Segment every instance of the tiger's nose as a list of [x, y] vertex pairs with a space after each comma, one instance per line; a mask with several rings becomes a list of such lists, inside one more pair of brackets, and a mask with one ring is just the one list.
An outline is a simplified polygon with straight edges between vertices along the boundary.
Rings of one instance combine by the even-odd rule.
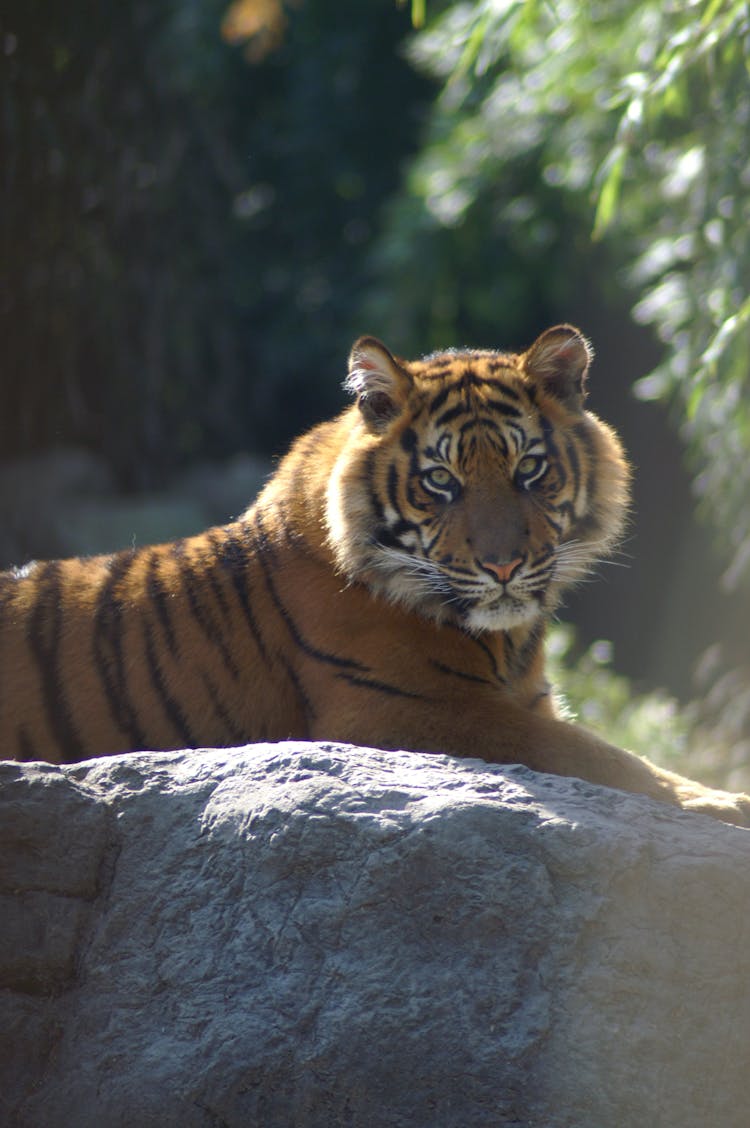
[[503, 583], [509, 581], [523, 562], [522, 557], [517, 557], [506, 563], [497, 563], [487, 560], [482, 561], [482, 567], [498, 579], [498, 581]]

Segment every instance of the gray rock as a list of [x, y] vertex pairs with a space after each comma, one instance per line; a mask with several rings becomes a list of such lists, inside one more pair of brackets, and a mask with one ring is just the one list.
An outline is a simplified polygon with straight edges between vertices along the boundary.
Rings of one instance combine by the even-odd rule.
[[497, 1128], [745, 1128], [750, 1121], [750, 835], [746, 831], [574, 780], [441, 757], [331, 746], [289, 744], [207, 752], [142, 754], [68, 766], [0, 764], [0, 1123], [28, 1128], [296, 1128]]

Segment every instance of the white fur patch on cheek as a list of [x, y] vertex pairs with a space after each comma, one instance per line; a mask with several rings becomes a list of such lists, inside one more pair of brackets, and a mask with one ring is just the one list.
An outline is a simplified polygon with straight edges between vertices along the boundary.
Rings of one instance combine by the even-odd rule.
[[402, 533], [398, 536], [398, 541], [404, 548], [411, 549], [415, 549], [421, 547], [419, 537], [416, 530], [409, 530]]
[[330, 541], [335, 548], [341, 546], [347, 537], [347, 523], [344, 504], [345, 490], [342, 480], [344, 463], [339, 459], [335, 464], [328, 483], [326, 498], [326, 517]]

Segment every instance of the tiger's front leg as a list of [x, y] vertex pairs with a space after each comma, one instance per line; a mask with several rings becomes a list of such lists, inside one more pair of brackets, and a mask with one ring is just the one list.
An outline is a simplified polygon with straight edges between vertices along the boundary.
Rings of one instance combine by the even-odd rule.
[[708, 787], [698, 782], [657, 766], [645, 758], [610, 744], [580, 725], [553, 718], [560, 743], [551, 754], [545, 749], [536, 756], [535, 770], [548, 771], [554, 774], [573, 775], [591, 782], [646, 795], [677, 805], [687, 810], [706, 814], [732, 824], [750, 827], [750, 796], [743, 793], [734, 793]]
[[734, 793], [705, 787], [692, 781], [675, 776], [679, 804], [685, 810], [707, 814], [726, 822], [745, 827], [750, 827], [750, 796], [743, 793]]
[[334, 739], [390, 749], [404, 749], [480, 758], [497, 764], [520, 763], [536, 771], [579, 778], [597, 784], [646, 796], [737, 825], [750, 826], [750, 796], [712, 789], [654, 765], [647, 760], [604, 741], [581, 726], [520, 707], [507, 700], [498, 701], [498, 695], [474, 694], [470, 698], [435, 701], [382, 701], [366, 703], [352, 694], [345, 705], [340, 699], [334, 711], [320, 711], [311, 734], [314, 739]]
[[[661, 768], [642, 757], [604, 742], [582, 727], [562, 721], [565, 728], [576, 733], [576, 748], [572, 760], [577, 761], [575, 770], [567, 770], [572, 763], [560, 766], [560, 756], [551, 756], [549, 768], [539, 766], [545, 757], [539, 758], [536, 769], [577, 776], [592, 782], [650, 796], [679, 806], [684, 810], [707, 814], [728, 823], [750, 827], [750, 796], [743, 793], [734, 793], [708, 787], [698, 782]], [[579, 737], [582, 744], [593, 742], [590, 758], [584, 748], [578, 746]]]

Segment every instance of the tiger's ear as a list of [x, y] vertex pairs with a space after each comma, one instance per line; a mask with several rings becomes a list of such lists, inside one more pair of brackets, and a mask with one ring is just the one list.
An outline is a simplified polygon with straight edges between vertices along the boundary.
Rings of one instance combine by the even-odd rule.
[[586, 378], [589, 366], [593, 358], [593, 348], [576, 327], [565, 324], [546, 330], [523, 356], [523, 364], [526, 372], [532, 380], [546, 392], [557, 399], [572, 411], [580, 411], [586, 395]]
[[346, 390], [357, 397], [359, 409], [368, 425], [376, 431], [385, 429], [392, 419], [398, 415], [407, 399], [411, 384], [409, 375], [385, 346], [376, 337], [364, 336], [356, 341], [350, 354], [348, 375], [345, 384]]

